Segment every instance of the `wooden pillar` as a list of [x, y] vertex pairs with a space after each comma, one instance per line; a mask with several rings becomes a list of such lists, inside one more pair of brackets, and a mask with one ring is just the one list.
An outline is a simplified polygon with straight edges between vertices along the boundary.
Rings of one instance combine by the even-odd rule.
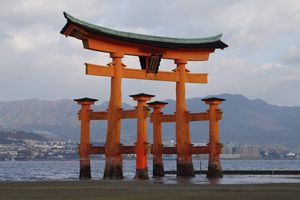
[[91, 177], [90, 156], [90, 151], [89, 153], [90, 147], [90, 122], [89, 115], [91, 111], [90, 106], [91, 105], [95, 103], [93, 102], [98, 101], [95, 99], [87, 98], [84, 98], [80, 99], [74, 99], [80, 106], [81, 104], [81, 109], [78, 114], [79, 118], [81, 122], [81, 132], [79, 149], [80, 163], [80, 173], [79, 178], [82, 179], [90, 179]]
[[166, 102], [155, 101], [153, 102], [148, 103], [149, 106], [153, 108], [152, 118], [153, 128], [153, 176], [158, 177], [163, 177], [164, 175], [164, 170], [162, 154], [163, 147], [162, 140], [162, 127], [161, 118], [162, 114], [161, 109], [167, 104], [169, 104]]
[[105, 158], [106, 162], [104, 174], [104, 179], [123, 179], [123, 171], [122, 167], [123, 163], [123, 159], [122, 155], [119, 150], [121, 145], [120, 141], [121, 119], [120, 117], [122, 108], [122, 97], [121, 93], [122, 77], [122, 70], [123, 66], [122, 63], [122, 59], [124, 55], [121, 53], [111, 53], [110, 56], [113, 60], [110, 67], [114, 69], [114, 75], [111, 79], [111, 90], [109, 103], [108, 110], [108, 116], [106, 141], [105, 150]]
[[221, 145], [219, 141], [219, 120], [217, 116], [219, 111], [218, 106], [218, 105], [222, 103], [226, 99], [216, 98], [212, 97], [212, 98], [203, 99], [204, 102], [209, 105], [208, 115], [209, 117], [209, 158], [208, 167], [207, 178], [220, 178], [223, 176], [221, 164], [220, 159], [220, 153]]
[[178, 65], [176, 70], [179, 74], [179, 80], [176, 84], [176, 138], [177, 160], [177, 176], [182, 177], [191, 177], [195, 176], [192, 160], [191, 147], [189, 127], [187, 118], [186, 103], [185, 89], [186, 77], [186, 70], [185, 66], [187, 63], [187, 59], [178, 59], [174, 62]]
[[144, 115], [144, 110], [147, 109], [146, 102], [150, 100], [154, 95], [145, 94], [143, 93], [139, 93], [141, 94], [131, 95], [129, 96], [133, 98], [133, 100], [137, 101], [137, 133], [136, 154], [136, 172], [135, 179], [140, 179], [142, 180], [149, 179], [148, 173], [147, 160], [147, 144], [148, 146], [147, 139], [147, 116]]

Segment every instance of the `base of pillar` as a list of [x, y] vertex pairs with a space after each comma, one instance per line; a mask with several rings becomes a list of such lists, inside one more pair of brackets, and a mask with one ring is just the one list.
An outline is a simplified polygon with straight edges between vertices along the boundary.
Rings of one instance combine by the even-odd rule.
[[158, 164], [153, 164], [153, 176], [156, 177], [163, 177], [164, 175], [164, 167], [162, 163], [156, 163]]
[[194, 167], [193, 169], [193, 165], [192, 161], [191, 163], [181, 163], [177, 161], [177, 177], [193, 177], [195, 176]]
[[218, 164], [209, 164], [207, 174], [207, 178], [222, 178], [223, 176], [222, 168], [220, 163]]
[[91, 169], [90, 165], [83, 165], [85, 166], [80, 166], [80, 173], [79, 178], [82, 179], [91, 179]]
[[117, 180], [123, 179], [123, 176], [122, 165], [111, 165], [109, 166], [106, 164], [103, 178], [106, 179], [119, 179]]
[[124, 178], [123, 177], [122, 156], [117, 156], [113, 157], [106, 157], [106, 163], [103, 178], [106, 179], [115, 179], [119, 180]]
[[134, 178], [135, 179], [144, 180], [148, 180], [149, 178], [148, 173], [148, 169], [147, 168], [145, 169], [136, 169], [136, 174]]

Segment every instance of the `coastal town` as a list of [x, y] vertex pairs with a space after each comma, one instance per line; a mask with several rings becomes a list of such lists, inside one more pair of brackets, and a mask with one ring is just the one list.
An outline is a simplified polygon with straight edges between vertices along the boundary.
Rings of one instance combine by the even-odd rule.
[[6, 144], [0, 144], [0, 161], [11, 160], [62, 160], [73, 159], [78, 157], [77, 148], [77, 144], [74, 142], [69, 140], [67, 141], [59, 141], [61, 140], [53, 141], [46, 141], [24, 140], [19, 140], [12, 143]]
[[[79, 158], [78, 151], [78, 142], [70, 140], [52, 140], [46, 141], [30, 140], [28, 139], [20, 140], [15, 139], [5, 143], [4, 142], [0, 143], [0, 161], [23, 160], [70, 160]], [[235, 144], [229, 143], [223, 145], [221, 159], [242, 159], [247, 160], [270, 159], [300, 159], [300, 151], [296, 152], [289, 148], [275, 147], [270, 145], [244, 144]], [[163, 142], [165, 146], [174, 146], [174, 140], [171, 140]], [[195, 158], [203, 159], [207, 159], [207, 155], [194, 155]], [[136, 155], [125, 154], [124, 157], [126, 159], [131, 159]], [[93, 158], [104, 158], [104, 155], [94, 155]], [[175, 155], [165, 155], [171, 158], [177, 159]], [[194, 144], [201, 146], [206, 144]]]

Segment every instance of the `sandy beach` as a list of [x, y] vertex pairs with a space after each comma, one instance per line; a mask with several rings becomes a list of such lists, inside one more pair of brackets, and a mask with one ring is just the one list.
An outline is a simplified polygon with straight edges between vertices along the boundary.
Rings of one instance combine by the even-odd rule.
[[229, 200], [241, 199], [245, 200], [249, 199], [253, 199], [257, 200], [264, 199], [280, 200], [285, 199], [293, 200], [300, 199], [300, 183], [270, 184], [229, 185], [206, 185], [184, 184], [160, 184], [148, 182], [130, 181], [131, 182], [121, 181], [105, 181], [65, 181], [25, 182], [0, 182], [0, 199], [11, 200], [9, 199], [36, 200], [55, 200], [60, 199], [69, 200], [82, 200], [105, 199], [109, 200], [130, 199], [132, 200], [137, 199], [186, 199], [216, 199]]

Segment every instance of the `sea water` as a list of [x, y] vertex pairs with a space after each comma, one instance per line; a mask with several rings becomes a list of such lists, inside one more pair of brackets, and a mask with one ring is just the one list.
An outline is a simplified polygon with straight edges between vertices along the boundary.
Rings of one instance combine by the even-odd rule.
[[[0, 181], [47, 181], [56, 180], [60, 181], [69, 180], [78, 180], [79, 172], [79, 160], [73, 160], [71, 161], [4, 161], [0, 162]], [[149, 181], [155, 183], [161, 183], [178, 184], [183, 183], [204, 184], [208, 183], [231, 184], [241, 184], [264, 183], [293, 183], [295, 182], [300, 183], [300, 175], [224, 175], [223, 179], [215, 180], [209, 180], [202, 174], [190, 179], [181, 179], [176, 177], [176, 175], [171, 175], [167, 174], [164, 178], [151, 178], [152, 170], [152, 160], [149, 160], [148, 168], [150, 179]], [[223, 170], [300, 170], [300, 160], [221, 160]], [[103, 159], [91, 160], [91, 171], [93, 180], [102, 180], [105, 165], [105, 161]], [[124, 181], [132, 181], [135, 174], [135, 160], [124, 160], [123, 165]], [[195, 170], [207, 170], [207, 160], [193, 160]], [[176, 170], [176, 160], [164, 160], [164, 166], [166, 171]]]

